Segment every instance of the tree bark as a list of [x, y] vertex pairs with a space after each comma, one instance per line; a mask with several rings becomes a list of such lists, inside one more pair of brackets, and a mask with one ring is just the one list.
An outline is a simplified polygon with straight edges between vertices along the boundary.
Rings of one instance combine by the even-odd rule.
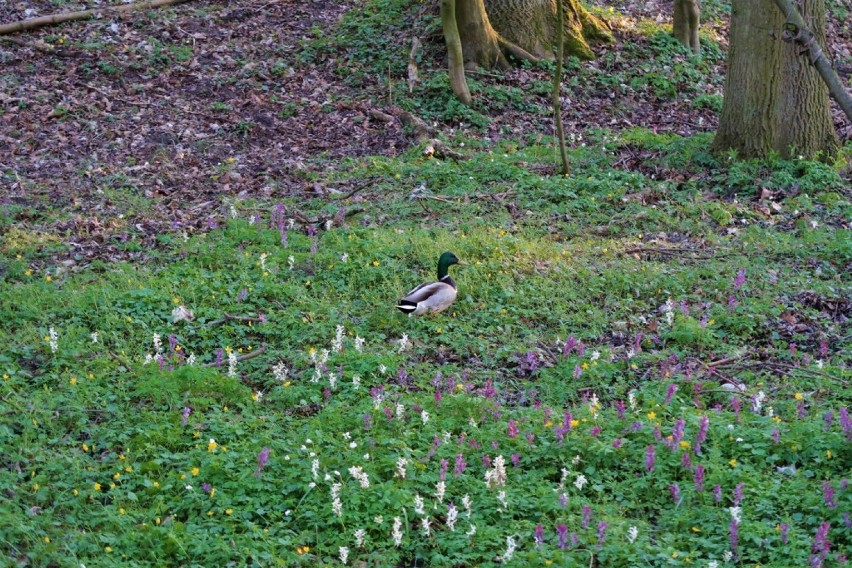
[[510, 67], [500, 47], [498, 34], [492, 26], [484, 6], [483, 0], [455, 0], [455, 18], [463, 48], [464, 62], [465, 68], [473, 70], [479, 67], [490, 69], [495, 68], [506, 70]]
[[471, 105], [472, 99], [466, 81], [463, 57], [462, 44], [456, 21], [456, 0], [442, 0], [440, 9], [444, 35], [448, 50], [449, 67], [448, 71], [452, 89], [459, 101], [466, 105]]
[[564, 59], [564, 43], [563, 39], [564, 21], [564, 11], [562, 7], [563, 0], [556, 0], [557, 4], [556, 19], [556, 43], [557, 47], [556, 62], [556, 67], [554, 75], [553, 94], [553, 101], [556, 130], [562, 165], [562, 175], [568, 175], [569, 169], [561, 110], [561, 82]]
[[[713, 149], [718, 153], [734, 150], [743, 158], [764, 157], [775, 151], [784, 157], [799, 155], [812, 157], [818, 154], [833, 155], [840, 146], [833, 128], [826, 88], [813, 68], [796, 54], [797, 47], [786, 44], [777, 37], [784, 23], [783, 15], [773, 7], [773, 0], [733, 0], [729, 37], [730, 44], [724, 101]], [[824, 0], [801, 0], [805, 17], [815, 23], [817, 40], [824, 45]]]
[[684, 45], [692, 50], [696, 56], [700, 54], [699, 28], [700, 20], [700, 6], [697, 0], [675, 0], [674, 5], [673, 30], [673, 35]]
[[836, 101], [849, 119], [852, 120], [852, 95], [846, 89], [817, 41], [816, 37], [790, 0], [775, 0], [776, 4], [785, 16], [787, 21], [782, 38], [786, 41], [794, 42], [807, 50], [806, 52], [800, 52], [800, 56], [806, 53], [826, 84], [831, 95]]
[[[554, 48], [557, 43], [556, 38], [557, 0], [486, 0], [485, 6], [493, 26], [502, 37], [539, 58], [555, 58]], [[612, 39], [607, 26], [604, 22], [587, 11], [578, 0], [563, 0], [563, 46], [566, 53], [587, 60], [594, 59], [594, 54], [589, 44], [589, 40], [601, 40], [608, 41]]]

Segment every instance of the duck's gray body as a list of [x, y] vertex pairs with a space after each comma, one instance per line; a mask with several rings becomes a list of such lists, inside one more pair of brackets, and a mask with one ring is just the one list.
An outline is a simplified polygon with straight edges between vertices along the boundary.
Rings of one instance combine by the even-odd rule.
[[455, 301], [457, 294], [456, 284], [449, 275], [436, 282], [425, 283], [418, 286], [412, 290], [398, 302], [397, 308], [410, 315], [420, 315], [428, 312], [433, 313], [438, 313], [446, 309]]

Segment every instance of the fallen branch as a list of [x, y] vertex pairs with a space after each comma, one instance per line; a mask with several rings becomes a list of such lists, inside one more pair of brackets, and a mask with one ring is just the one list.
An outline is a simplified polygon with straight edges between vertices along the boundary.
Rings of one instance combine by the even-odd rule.
[[223, 319], [212, 320], [205, 325], [212, 326], [219, 325], [228, 321], [258, 322], [263, 322], [264, 318], [259, 317], [243, 316], [238, 316], [225, 313]]
[[843, 84], [819, 45], [816, 38], [791, 0], [775, 0], [775, 3], [784, 15], [786, 19], [785, 29], [781, 36], [784, 41], [794, 43], [804, 48], [802, 54], [807, 53], [811, 62], [814, 66], [827, 86], [831, 94], [848, 118], [852, 121], [852, 94], [846, 90]]
[[187, 2], [192, 0], [147, 0], [130, 4], [72, 12], [68, 12], [39, 17], [0, 25], [0, 35], [5, 35], [51, 25], [55, 25], [66, 22], [86, 19], [105, 14], [118, 13], [168, 6]]
[[15, 38], [5, 36], [0, 38], [3, 42], [15, 44], [21, 47], [26, 47], [47, 53], [53, 53], [56, 49], [51, 45], [40, 40], [32, 43]]
[[639, 247], [635, 248], [629, 249], [620, 252], [619, 254], [627, 255], [628, 254], [658, 254], [672, 256], [691, 254], [697, 255], [692, 258], [701, 259], [709, 259], [715, 256], [712, 250], [710, 251], [700, 251], [693, 249], [663, 248], [649, 247]]
[[[237, 357], [237, 362], [241, 362], [252, 359], [262, 354], [267, 348], [267, 344], [263, 343], [258, 349], [254, 351]], [[220, 363], [214, 362], [205, 364], [204, 367], [218, 367], [223, 365], [224, 361]]]

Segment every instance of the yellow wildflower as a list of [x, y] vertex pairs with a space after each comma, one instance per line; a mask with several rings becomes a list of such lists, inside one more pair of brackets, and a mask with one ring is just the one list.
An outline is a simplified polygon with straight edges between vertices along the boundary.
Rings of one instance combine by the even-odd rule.
[[737, 461], [736, 459], [732, 459], [728, 462], [731, 467], [737, 467]]
[[804, 396], [802, 393], [797, 392], [794, 396], [795, 400], [799, 401], [803, 400]]
[[648, 419], [653, 421], [656, 417], [656, 413], [652, 411], [647, 414]]
[[208, 444], [207, 449], [208, 452], [214, 452], [218, 445], [215, 439], [211, 438]]
[[104, 552], [111, 553], [113, 551], [112, 547], [108, 546], [106, 546], [104, 550], [106, 551]]
[[126, 512], [124, 508], [119, 508], [118, 512], [119, 512], [120, 515], [124, 515]]
[[89, 450], [88, 444], [84, 443], [82, 444], [82, 448], [84, 452], [88, 452]]
[[44, 538], [44, 542], [49, 544], [51, 541], [49, 537], [45, 536]]
[[229, 508], [225, 510], [225, 512], [227, 515], [231, 515], [233, 513], [233, 509]]
[[93, 486], [94, 490], [96, 491], [100, 491], [101, 489], [101, 484], [96, 482], [95, 482]]
[[680, 443], [680, 447], [683, 449], [688, 450], [690, 447], [690, 442], [688, 441], [682, 440]]
[[574, 428], [578, 427], [580, 423], [580, 421], [576, 419], [572, 419], [570, 422], [571, 427]]
[[120, 472], [117, 472], [113, 475], [113, 479], [116, 480], [120, 479], [121, 475]]
[[827, 459], [831, 459], [833, 456], [833, 455], [831, 451], [832, 450], [828, 450], [827, 449], [826, 454]]
[[76, 385], [77, 383], [77, 378], [72, 376], [69, 380], [69, 383], [72, 385]]

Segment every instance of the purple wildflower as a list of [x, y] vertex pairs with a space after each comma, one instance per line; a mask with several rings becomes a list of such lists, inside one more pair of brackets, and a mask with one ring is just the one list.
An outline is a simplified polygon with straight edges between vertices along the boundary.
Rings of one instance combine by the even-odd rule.
[[730, 314], [733, 314], [735, 309], [738, 304], [738, 303], [734, 295], [729, 295], [728, 300], [728, 310]]
[[561, 493], [559, 497], [560, 505], [563, 509], [567, 508], [568, 502], [568, 498], [567, 494], [563, 493]]
[[591, 521], [592, 519], [592, 508], [585, 504], [582, 508], [582, 513], [583, 517], [581, 523], [581, 528], [586, 529]]
[[576, 347], [576, 352], [578, 357], [583, 358], [585, 353], [586, 345], [583, 343], [579, 343]]
[[311, 254], [316, 254], [318, 248], [318, 244], [317, 229], [312, 225], [308, 225], [306, 229], [307, 233], [311, 240], [311, 245], [310, 250]]
[[740, 413], [741, 409], [741, 402], [738, 397], [733, 397], [731, 401], [731, 405], [735, 415], [738, 420], [739, 418]]
[[440, 464], [439, 478], [443, 481], [446, 480], [446, 475], [448, 468], [448, 460], [446, 459], [441, 459]]
[[772, 437], [773, 441], [776, 445], [780, 443], [780, 433], [778, 429], [773, 429], [772, 432]]
[[672, 438], [675, 444], [679, 444], [683, 438], [685, 425], [685, 421], [682, 419], [678, 419], [676, 422], [672, 432]]
[[718, 484], [713, 487], [712, 491], [714, 498], [714, 502], [718, 503], [722, 501], [722, 489], [721, 485]]
[[365, 413], [362, 417], [363, 429], [368, 430], [372, 428], [372, 416], [369, 414]]
[[490, 457], [487, 455], [483, 455], [482, 459], [483, 465], [486, 469], [491, 467], [492, 462]]
[[457, 453], [455, 458], [454, 471], [454, 475], [461, 475], [464, 471], [467, 466], [467, 464], [462, 453]]
[[528, 445], [532, 446], [533, 443], [535, 439], [535, 434], [532, 432], [528, 432], [526, 436], [526, 438]]
[[582, 374], [582, 370], [581, 365], [577, 364], [574, 369], [573, 375], [574, 379], [578, 379], [580, 378]]
[[436, 404], [439, 408], [442, 398], [442, 394], [440, 389], [436, 389], [434, 395], [434, 399]]
[[248, 292], [247, 288], [243, 287], [240, 291], [238, 295], [238, 302], [242, 302], [246, 300], [248, 296]]
[[737, 551], [739, 536], [738, 531], [739, 523], [736, 519], [732, 519], [729, 529], [729, 537], [731, 549], [732, 552], [736, 553]]
[[848, 512], [847, 512], [843, 514], [844, 526], [845, 524], [846, 528], [852, 530], [852, 518]]
[[669, 484], [669, 488], [672, 499], [675, 504], [679, 503], [680, 497], [680, 489], [678, 483]]
[[534, 373], [538, 367], [538, 357], [535, 351], [531, 350], [526, 353], [525, 360], [526, 366], [529, 373], [530, 374]]
[[383, 409], [385, 416], [388, 421], [392, 421], [393, 419], [393, 412], [391, 408], [387, 406], [386, 405]]
[[615, 406], [617, 413], [618, 418], [620, 419], [624, 419], [625, 411], [625, 406], [624, 401], [620, 399], [615, 402]]
[[539, 524], [535, 526], [534, 541], [537, 548], [544, 542], [544, 530], [542, 525]]
[[184, 427], [187, 425], [188, 419], [191, 413], [191, 409], [188, 407], [184, 407], [181, 413], [181, 423]]
[[601, 432], [601, 428], [597, 426], [595, 426], [590, 429], [590, 435], [593, 437], [597, 437], [599, 436]]
[[519, 453], [513, 453], [511, 456], [511, 462], [516, 469], [519, 465], [521, 457]]
[[565, 342], [562, 349], [562, 353], [563, 357], [567, 357], [576, 346], [578, 342], [577, 339], [572, 336], [570, 336]]
[[622, 438], [616, 438], [612, 443], [612, 447], [616, 449], [620, 448], [622, 446], [623, 442]]
[[561, 550], [567, 548], [567, 526], [563, 524], [557, 525], [558, 542], [558, 546]]
[[852, 440], [852, 420], [848, 411], [847, 407], [843, 407], [839, 409], [839, 419], [842, 431], [847, 435], [847, 440]]
[[667, 388], [665, 400], [665, 404], [669, 404], [677, 391], [678, 387], [676, 383], [671, 383]]
[[733, 284], [735, 289], [739, 289], [745, 284], [746, 280], [746, 268], [741, 268], [743, 269], [738, 270], [733, 280]]
[[819, 344], [819, 353], [820, 357], [824, 358], [828, 356], [829, 352], [828, 347], [828, 342], [825, 340], [821, 340]]
[[704, 481], [705, 469], [703, 465], [699, 464], [695, 467], [693, 479], [695, 490], [698, 492], [703, 492], [704, 488]]
[[788, 349], [791, 357], [795, 357], [796, 353], [796, 343], [792, 342], [791, 341], [788, 345]]
[[655, 467], [655, 445], [650, 445], [646, 448], [645, 459], [645, 468], [646, 472], [650, 473], [654, 471]]
[[689, 306], [686, 300], [681, 300], [679, 304], [679, 307], [682, 313], [686, 318], [690, 315], [690, 311]]
[[702, 415], [699, 421], [699, 427], [694, 444], [694, 450], [697, 456], [701, 454], [701, 446], [706, 439], [709, 426], [709, 419], [706, 415]]
[[692, 468], [691, 454], [685, 451], [682, 455], [681, 461], [681, 465], [684, 469], [691, 470]]
[[823, 481], [824, 503], [829, 509], [833, 509], [837, 507], [837, 503], [836, 499], [835, 490], [831, 483], [828, 481]]
[[493, 384], [492, 380], [488, 379], [485, 384], [482, 391], [483, 397], [490, 400], [496, 397], [497, 392]]
[[209, 494], [211, 492], [212, 488], [212, 487], [209, 483], [205, 482], [201, 484], [201, 487], [204, 492]]
[[224, 351], [222, 348], [218, 348], [216, 352], [216, 358], [214, 364], [214, 366], [220, 366], [223, 364], [224, 360]]
[[577, 534], [573, 531], [570, 535], [571, 546], [572, 548], [576, 548], [579, 542], [579, 538]]
[[788, 541], [789, 525], [785, 523], [781, 523], [779, 526], [780, 530], [782, 544], [786, 545]]
[[831, 548], [831, 544], [827, 539], [830, 528], [830, 524], [827, 522], [822, 522], [817, 530], [811, 549], [811, 567], [821, 567]]
[[799, 419], [804, 419], [807, 415], [806, 409], [803, 401], [799, 401], [796, 406], [797, 410], [797, 415]]
[[733, 500], [733, 506], [739, 506], [742, 501], [744, 497], [743, 492], [744, 487], [745, 483], [739, 483], [734, 487]]
[[255, 474], [258, 478], [268, 461], [270, 452], [270, 448], [264, 446], [261, 451], [257, 457], [257, 461], [258, 465]]
[[508, 425], [507, 434], [509, 438], [513, 439], [517, 437], [519, 432], [516, 420], [509, 420]]
[[598, 545], [602, 545], [605, 542], [606, 532], [609, 524], [604, 521], [600, 521], [598, 525], [597, 533]]

